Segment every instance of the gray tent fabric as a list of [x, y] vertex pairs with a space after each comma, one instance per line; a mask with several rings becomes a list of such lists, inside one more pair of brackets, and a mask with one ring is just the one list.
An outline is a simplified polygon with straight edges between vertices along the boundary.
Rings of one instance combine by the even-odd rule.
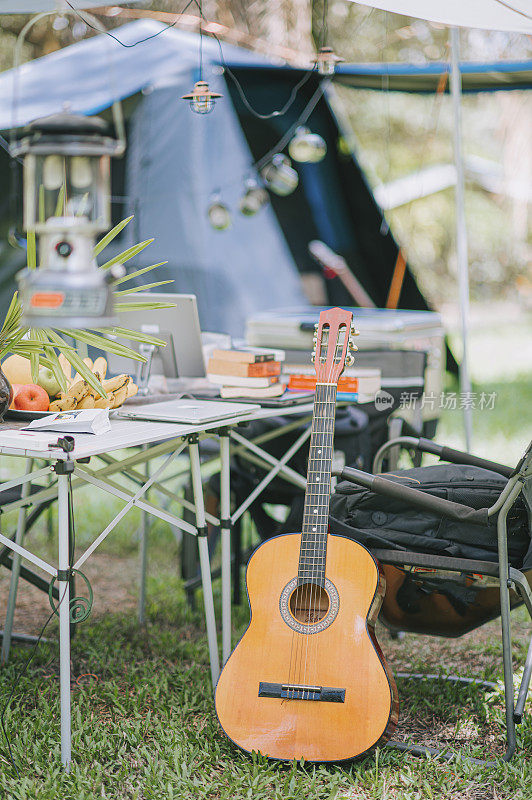
[[[168, 264], [157, 269], [157, 280], [172, 279], [176, 282], [163, 288], [167, 290], [197, 294], [202, 329], [242, 335], [246, 317], [260, 309], [306, 303], [297, 269], [271, 206], [264, 207], [254, 218], [243, 217], [238, 208], [238, 202], [244, 190], [242, 176], [248, 173], [253, 176], [252, 157], [232, 104], [228, 102], [217, 103], [215, 110], [207, 116], [195, 115], [180, 98], [193, 84], [195, 77], [191, 69], [165, 87], [156, 89], [144, 96], [131, 117], [126, 169], [126, 194], [128, 198], [128, 214], [135, 214], [135, 221], [129, 227], [128, 241], [120, 240], [120, 248], [150, 238], [156, 239], [135, 261], [135, 268], [166, 260]], [[206, 213], [213, 191], [223, 186], [223, 200], [232, 210], [232, 227], [225, 231], [215, 231], [209, 224]], [[209, 75], [211, 86], [222, 93], [227, 91], [222, 76]]]

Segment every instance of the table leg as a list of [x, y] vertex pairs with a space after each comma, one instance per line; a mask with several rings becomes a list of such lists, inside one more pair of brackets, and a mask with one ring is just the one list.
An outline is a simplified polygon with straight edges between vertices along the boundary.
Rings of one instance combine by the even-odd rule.
[[204, 603], [212, 683], [215, 688], [219, 675], [220, 669], [212, 587], [204, 503], [198, 442], [196, 436], [189, 441], [189, 451], [196, 518], [196, 525], [198, 533], [198, 544]]
[[221, 560], [222, 606], [222, 663], [226, 662], [231, 652], [231, 523], [230, 492], [230, 440], [228, 431], [222, 431], [220, 435], [220, 457], [221, 461], [220, 478], [220, 515], [221, 545], [222, 549]]
[[[138, 612], [138, 620], [141, 625], [145, 624], [146, 586], [147, 556], [148, 539], [150, 523], [148, 513], [142, 509], [141, 514], [140, 543], [140, 564], [139, 587]], [[145, 462], [145, 476], [147, 480], [150, 476], [149, 462]], [[143, 445], [143, 449], [147, 450], [147, 445]], [[148, 499], [147, 491], [144, 498]]]
[[68, 575], [69, 565], [69, 558], [68, 475], [58, 475], [58, 552], [59, 576], [58, 582], [59, 600], [59, 633], [60, 655], [60, 718], [61, 740], [61, 761], [66, 771], [70, 772], [71, 756], [71, 693], [70, 640], [70, 610], [69, 581], [60, 578]]
[[[20, 572], [22, 558], [20, 554], [14, 553], [13, 556], [8, 601], [7, 606], [0, 661], [4, 664], [8, 661], [10, 650], [14, 617]], [[18, 513], [17, 528], [15, 538], [16, 544], [23, 545], [24, 536], [26, 527], [26, 507], [21, 506]], [[29, 496], [31, 485], [29, 481], [23, 484], [21, 491], [22, 498]], [[33, 459], [30, 458], [26, 460], [26, 474], [32, 473], [33, 465]]]

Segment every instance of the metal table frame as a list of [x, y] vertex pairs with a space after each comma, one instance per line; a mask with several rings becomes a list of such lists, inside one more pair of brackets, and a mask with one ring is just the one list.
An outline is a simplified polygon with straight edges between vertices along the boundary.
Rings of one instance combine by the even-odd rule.
[[[212, 684], [217, 682], [220, 666], [207, 537], [207, 520], [220, 526], [222, 554], [222, 655], [224, 663], [231, 653], [231, 581], [230, 538], [231, 526], [277, 475], [303, 488], [306, 484], [305, 478], [287, 466], [287, 462], [310, 436], [310, 425], [282, 457], [277, 460], [254, 442], [249, 441], [232, 429], [242, 422], [279, 415], [297, 414], [299, 418], [292, 426], [299, 426], [311, 417], [312, 404], [282, 409], [260, 409], [244, 417], [240, 416], [202, 426], [181, 425], [169, 423], [120, 422], [121, 435], [113, 439], [112, 432], [104, 437], [76, 436], [76, 446], [72, 454], [66, 454], [58, 448], [51, 449], [49, 453], [10, 446], [0, 448], [0, 454], [27, 458], [25, 474], [0, 484], [0, 490], [21, 486], [21, 497], [5, 506], [4, 511], [19, 509], [15, 538], [11, 539], [0, 533], [0, 543], [13, 552], [12, 571], [2, 649], [2, 660], [7, 661], [11, 642], [13, 619], [22, 558], [27, 560], [56, 580], [58, 593], [60, 664], [60, 700], [61, 762], [68, 772], [71, 763], [70, 630], [70, 585], [71, 569], [79, 569], [132, 507], [140, 508], [145, 519], [154, 516], [198, 538], [198, 543]], [[69, 477], [73, 488], [90, 485], [124, 501], [124, 506], [72, 565], [69, 560]], [[25, 520], [28, 507], [56, 498], [58, 502], [58, 551], [57, 568], [24, 547]], [[230, 515], [230, 459], [231, 441], [237, 442], [238, 450], [251, 460], [270, 467], [268, 474], [235, 512]], [[200, 437], [216, 436], [220, 443], [220, 520], [205, 512], [199, 446]], [[189, 456], [194, 502], [177, 497], [164, 485], [164, 471], [186, 450]], [[146, 499], [148, 490], [156, 490], [195, 513], [195, 526]], [[30, 493], [32, 483], [50, 474], [55, 471], [56, 484]], [[133, 453], [121, 459], [110, 455], [111, 451], [135, 448]], [[103, 465], [94, 470], [83, 462], [93, 457], [100, 457]], [[112, 478], [121, 475], [136, 485], [133, 491]], [[142, 584], [145, 578], [146, 542], [141, 546]], [[150, 476], [149, 463], [163, 457], [163, 461]], [[36, 458], [49, 462], [44, 468], [34, 469]], [[284, 434], [291, 425], [281, 428]]]

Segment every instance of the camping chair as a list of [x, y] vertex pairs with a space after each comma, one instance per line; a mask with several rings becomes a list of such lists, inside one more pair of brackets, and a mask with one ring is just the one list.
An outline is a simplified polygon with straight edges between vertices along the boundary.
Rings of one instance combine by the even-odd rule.
[[[381, 611], [381, 620], [391, 628], [441, 635], [461, 635], [500, 614], [503, 657], [506, 731], [506, 751], [503, 757], [508, 762], [516, 750], [516, 724], [521, 723], [532, 673], [532, 637], [529, 645], [517, 699], [515, 703], [511, 646], [510, 609], [524, 603], [532, 619], [532, 570], [526, 573], [510, 565], [508, 554], [508, 514], [520, 496], [527, 507], [530, 533], [530, 512], [532, 496], [532, 442], [514, 469], [443, 446], [423, 438], [400, 437], [382, 446], [374, 459], [374, 470], [378, 471], [389, 448], [400, 446], [416, 452], [433, 454], [448, 462], [487, 469], [504, 476], [507, 481], [496, 502], [489, 508], [478, 509], [438, 497], [386, 478], [385, 474], [371, 474], [349, 467], [334, 473], [340, 478], [379, 495], [406, 503], [418, 510], [428, 511], [440, 518], [445, 517], [454, 521], [486, 525], [489, 519], [496, 516], [498, 561], [493, 562], [415, 552], [378, 545], [369, 548], [374, 556], [383, 566], [387, 579], [387, 590]], [[434, 610], [423, 619], [412, 622], [416, 615], [403, 614], [400, 620], [393, 602], [396, 575], [411, 576], [423, 582], [423, 570], [430, 586], [437, 595], [438, 577], [456, 573], [469, 576], [491, 578], [494, 585], [481, 590], [481, 602], [477, 604], [477, 615], [465, 616], [463, 627], [457, 634], [445, 629], [433, 630], [439, 625]], [[441, 755], [445, 758], [453, 757], [439, 749], [405, 743], [393, 742], [394, 747], [421, 755]], [[399, 677], [428, 679], [441, 677], [403, 674]], [[472, 683], [471, 679], [448, 676], [449, 680]], [[335, 532], [335, 520], [331, 518], [331, 531]], [[490, 686], [478, 680], [477, 685]], [[375, 531], [377, 541], [379, 531], [377, 525]]]

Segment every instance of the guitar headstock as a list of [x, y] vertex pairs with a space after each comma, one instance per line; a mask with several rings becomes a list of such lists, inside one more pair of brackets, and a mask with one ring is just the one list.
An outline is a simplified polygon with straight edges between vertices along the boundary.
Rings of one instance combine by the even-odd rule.
[[315, 365], [317, 379], [318, 383], [336, 384], [345, 366], [351, 366], [354, 362], [354, 352], [358, 349], [353, 342], [353, 338], [357, 333], [354, 327], [352, 313], [346, 310], [338, 308], [332, 308], [321, 312], [319, 320], [315, 327], [314, 340], [314, 347], [311, 360]]

